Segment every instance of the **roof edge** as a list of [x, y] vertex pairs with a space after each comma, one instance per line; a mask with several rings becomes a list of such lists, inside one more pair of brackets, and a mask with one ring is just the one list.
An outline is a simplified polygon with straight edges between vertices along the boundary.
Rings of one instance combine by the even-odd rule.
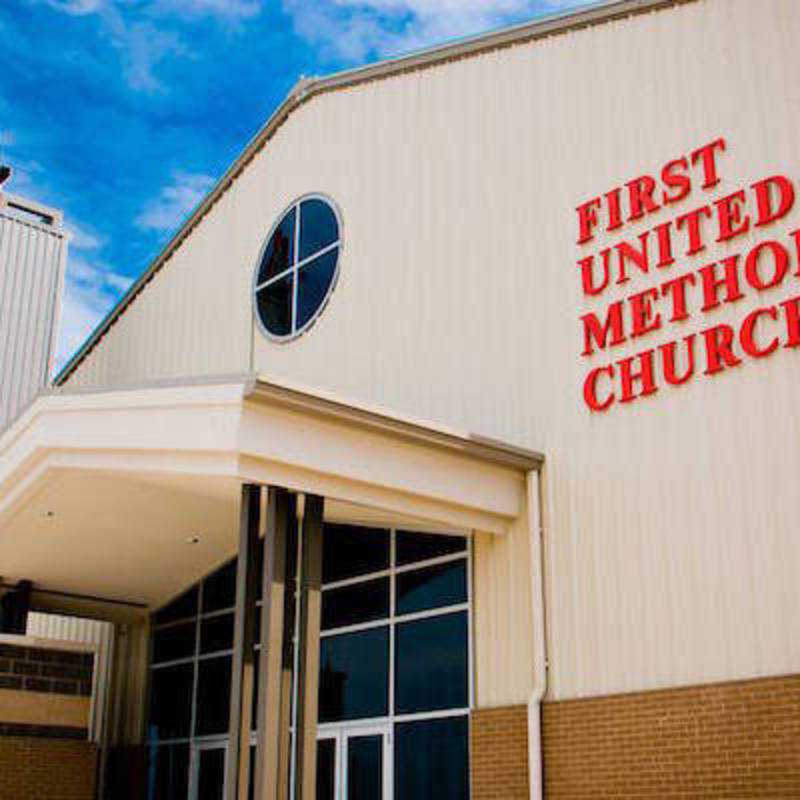
[[345, 87], [398, 74], [410, 70], [421, 69], [479, 53], [611, 21], [618, 18], [698, 1], [694, 0], [601, 0], [565, 12], [539, 17], [532, 21], [457, 40], [402, 56], [331, 74], [327, 76], [310, 78], [301, 77], [291, 89], [285, 99], [247, 144], [242, 152], [202, 200], [186, 218], [178, 230], [151, 263], [98, 324], [94, 330], [53, 379], [53, 385], [60, 386], [65, 382], [110, 328], [232, 184], [237, 177], [294, 110], [315, 95]]
[[438, 449], [519, 471], [540, 471], [545, 461], [544, 454], [509, 443], [398, 415], [394, 413], [351, 403], [259, 377], [245, 394], [246, 401], [297, 411], [355, 427], [391, 436], [404, 441], [432, 446]]

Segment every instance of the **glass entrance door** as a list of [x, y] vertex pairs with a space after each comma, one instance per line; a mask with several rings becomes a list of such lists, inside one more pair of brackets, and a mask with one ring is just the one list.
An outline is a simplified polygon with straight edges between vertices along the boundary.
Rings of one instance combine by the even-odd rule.
[[227, 748], [224, 743], [215, 742], [211, 743], [198, 743], [194, 745], [193, 750], [190, 792], [189, 797], [193, 800], [224, 800], [225, 778], [225, 769]]
[[391, 746], [389, 725], [342, 728], [334, 732], [320, 734], [318, 741], [317, 766], [317, 800], [392, 800], [391, 765]]

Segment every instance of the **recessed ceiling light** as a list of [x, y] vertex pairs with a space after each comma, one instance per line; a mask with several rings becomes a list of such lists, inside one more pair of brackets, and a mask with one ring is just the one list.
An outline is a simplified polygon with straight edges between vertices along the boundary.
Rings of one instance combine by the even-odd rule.
[[188, 537], [185, 539], [186, 544], [193, 545], [198, 544], [200, 541], [200, 537], [197, 535], [192, 535]]

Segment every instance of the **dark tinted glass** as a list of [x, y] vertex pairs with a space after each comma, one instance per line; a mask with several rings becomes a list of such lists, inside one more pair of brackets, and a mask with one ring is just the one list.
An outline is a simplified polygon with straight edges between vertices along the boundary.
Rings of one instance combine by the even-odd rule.
[[383, 790], [383, 737], [378, 735], [352, 737], [348, 738], [347, 767], [347, 800], [382, 800]]
[[469, 800], [468, 759], [468, 724], [466, 716], [448, 719], [395, 724], [394, 763], [395, 800]]
[[291, 321], [294, 279], [291, 274], [257, 293], [257, 303], [259, 316], [267, 331], [276, 336], [285, 336], [292, 332]]
[[292, 266], [293, 262], [295, 232], [294, 227], [296, 213], [294, 207], [284, 218], [273, 234], [266, 248], [260, 264], [257, 283], [260, 284], [274, 277]]
[[468, 706], [468, 665], [467, 650], [468, 632], [466, 611], [423, 620], [399, 624], [396, 628], [395, 695], [397, 713], [411, 713], [464, 707]]
[[255, 774], [256, 770], [255, 766], [256, 752], [256, 745], [250, 745], [250, 758], [249, 779], [248, 800], [254, 800], [255, 780]]
[[196, 585], [189, 590], [174, 600], [153, 615], [155, 624], [161, 624], [197, 615], [197, 606], [198, 590]]
[[319, 739], [317, 745], [316, 800], [335, 800], [335, 769], [336, 743], [334, 739]]
[[467, 586], [466, 561], [461, 560], [453, 562], [397, 574], [397, 592], [396, 605], [398, 614], [406, 614], [466, 602], [467, 598]]
[[188, 795], [189, 771], [189, 746], [184, 744], [165, 746], [151, 747], [149, 751], [150, 765], [147, 794], [147, 800], [184, 800]]
[[223, 800], [223, 795], [225, 772], [225, 750], [221, 748], [199, 749], [198, 786], [197, 800]]
[[325, 638], [321, 640], [319, 703], [319, 721], [325, 722], [383, 716], [387, 713], [389, 644], [388, 627], [382, 627], [360, 632]]
[[233, 644], [234, 613], [203, 619], [201, 623], [201, 634], [200, 653], [208, 653], [231, 649]]
[[304, 200], [301, 205], [300, 256], [301, 261], [334, 242], [339, 238], [338, 224], [334, 212], [327, 202], [317, 199]]
[[341, 525], [326, 525], [324, 529], [323, 544], [323, 583], [329, 583], [389, 568], [390, 541], [388, 530]]
[[153, 637], [152, 663], [161, 663], [187, 657], [192, 656], [195, 650], [196, 623], [193, 621], [188, 623], [175, 625], [165, 629], [155, 629]]
[[205, 735], [227, 733], [229, 725], [231, 669], [231, 656], [201, 660], [198, 665], [197, 716], [195, 730], [196, 735]]
[[235, 594], [237, 563], [236, 558], [232, 560], [206, 578], [203, 583], [203, 592], [202, 607], [203, 613], [229, 608], [235, 606]]
[[389, 613], [389, 581], [388, 577], [322, 592], [322, 630], [347, 626], [388, 617]]
[[193, 666], [191, 663], [151, 670], [151, 689], [149, 739], [156, 741], [167, 739], [188, 737], [190, 728], [193, 676]]
[[466, 537], [398, 531], [396, 538], [396, 557], [398, 566], [434, 558], [466, 550]]
[[338, 247], [308, 263], [299, 270], [298, 277], [297, 321], [296, 328], [300, 330], [317, 313], [324, 301], [334, 278], [338, 255]]

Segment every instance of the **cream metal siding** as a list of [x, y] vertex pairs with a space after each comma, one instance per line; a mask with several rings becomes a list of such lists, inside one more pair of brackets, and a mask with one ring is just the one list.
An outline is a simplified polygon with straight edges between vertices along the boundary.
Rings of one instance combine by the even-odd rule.
[[[12, 421], [47, 383], [52, 362], [67, 246], [58, 213], [44, 210], [53, 215], [53, 224], [35, 221], [33, 214], [25, 217], [11, 205], [0, 206], [0, 431]], [[16, 197], [8, 197], [8, 202], [24, 207], [31, 206], [35, 213], [43, 210]]]
[[196, 230], [184, 242], [182, 246], [146, 286], [140, 296], [112, 326], [100, 344], [79, 367], [69, 381], [72, 386], [120, 385], [151, 379], [242, 373], [248, 369], [252, 323], [249, 296], [251, 274], [241, 266], [251, 258], [251, 249], [260, 245], [261, 230], [247, 217], [248, 229], [242, 227], [242, 213], [238, 207], [243, 200], [239, 192], [233, 191], [225, 194]]
[[[696, 191], [675, 210], [681, 213], [776, 172], [786, 172], [800, 191], [799, 16], [795, 0], [698, 0], [316, 96], [296, 110], [152, 284], [80, 367], [77, 381], [107, 383], [153, 375], [237, 370], [253, 349], [253, 368], [261, 374], [507, 440], [546, 453], [543, 481], [550, 698], [564, 698], [800, 671], [800, 615], [795, 592], [800, 565], [797, 525], [800, 423], [797, 407], [800, 365], [796, 352], [784, 351], [711, 380], [699, 375], [691, 384], [601, 416], [588, 414], [579, 393], [588, 362], [580, 357], [580, 315], [592, 307], [579, 293], [576, 205], [723, 135], [729, 143], [721, 165], [722, 184], [712, 193]], [[340, 278], [327, 308], [311, 331], [289, 345], [277, 345], [252, 330], [248, 292], [257, 253], [273, 221], [292, 199], [310, 191], [326, 192], [343, 210], [344, 240]], [[498, 704], [525, 701], [532, 673], [526, 579], [529, 545], [521, 534], [501, 543], [479, 537], [475, 570], [479, 702]], [[780, 292], [747, 299], [710, 317], [708, 324], [741, 319], [758, 299], [773, 302], [791, 294], [787, 283]], [[682, 334], [672, 327], [610, 355], [616, 359]], [[627, 239], [667, 218], [660, 215], [630, 229]], [[711, 247], [708, 262], [729, 252]], [[775, 234], [785, 242], [788, 222]]]

